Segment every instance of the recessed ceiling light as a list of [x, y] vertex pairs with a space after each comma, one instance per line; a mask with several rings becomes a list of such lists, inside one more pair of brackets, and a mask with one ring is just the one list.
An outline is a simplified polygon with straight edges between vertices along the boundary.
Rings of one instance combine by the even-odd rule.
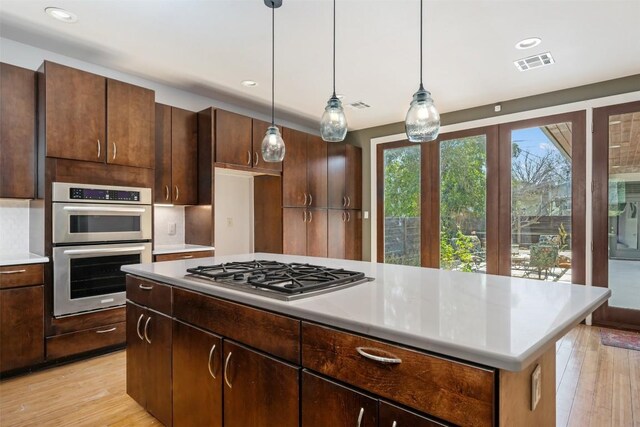
[[78, 21], [78, 16], [73, 13], [63, 9], [55, 7], [45, 7], [45, 12], [52, 17], [63, 22], [68, 23], [74, 23]]
[[520, 41], [514, 46], [518, 49], [522, 50], [532, 48], [539, 45], [541, 43], [541, 39], [537, 37], [532, 37], [534, 38], [528, 38]]
[[614, 121], [610, 121], [609, 124], [610, 125], [620, 124], [621, 122], [620, 120], [616, 120]]
[[244, 86], [247, 87], [254, 87], [258, 85], [259, 84], [255, 81], [251, 80], [244, 80], [240, 83]]
[[619, 148], [622, 146], [618, 145], [612, 145], [608, 148], [613, 149]]

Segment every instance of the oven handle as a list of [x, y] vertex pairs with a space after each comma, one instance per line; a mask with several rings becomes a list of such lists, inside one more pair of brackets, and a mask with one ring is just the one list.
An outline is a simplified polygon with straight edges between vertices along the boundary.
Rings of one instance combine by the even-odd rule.
[[108, 207], [95, 207], [77, 206], [79, 207], [73, 206], [64, 206], [63, 210], [67, 211], [88, 212], [86, 211], [95, 212], [110, 212], [133, 213], [143, 213], [147, 210], [143, 208], [130, 208]]
[[119, 253], [124, 252], [142, 251], [146, 249], [145, 246], [135, 246], [133, 247], [111, 248], [112, 249], [107, 248], [91, 249], [79, 249], [65, 250], [64, 254], [68, 255], [89, 254]]

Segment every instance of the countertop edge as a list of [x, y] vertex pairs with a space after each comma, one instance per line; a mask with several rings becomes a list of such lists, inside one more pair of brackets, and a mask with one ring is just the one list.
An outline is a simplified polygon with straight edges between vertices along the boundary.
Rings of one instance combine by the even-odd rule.
[[28, 258], [18, 258], [4, 259], [0, 256], [0, 267], [11, 266], [16, 265], [39, 264], [45, 264], [49, 262], [49, 257], [36, 255], [32, 255]]
[[165, 249], [161, 248], [152, 250], [152, 255], [159, 255], [190, 252], [210, 251], [214, 251], [216, 247], [209, 246], [205, 246], [195, 245], [191, 247], [177, 248], [169, 248]]

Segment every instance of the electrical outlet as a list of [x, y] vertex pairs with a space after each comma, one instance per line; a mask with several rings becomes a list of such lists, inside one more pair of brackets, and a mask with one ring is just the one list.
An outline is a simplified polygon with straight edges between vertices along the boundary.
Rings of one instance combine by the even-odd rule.
[[364, 211], [364, 219], [369, 219], [369, 211]]
[[535, 410], [541, 398], [541, 368], [538, 364], [532, 373], [531, 378], [531, 411]]
[[168, 223], [168, 235], [172, 235], [170, 236], [176, 235], [176, 223]]
[[233, 227], [233, 218], [231, 217], [227, 217], [227, 226], [229, 227]]

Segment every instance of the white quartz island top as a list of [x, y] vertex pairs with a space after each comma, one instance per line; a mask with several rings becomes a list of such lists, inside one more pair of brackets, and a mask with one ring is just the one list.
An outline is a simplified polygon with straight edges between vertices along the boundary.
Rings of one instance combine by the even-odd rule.
[[27, 264], [31, 264], [48, 263], [49, 259], [48, 257], [26, 252], [22, 253], [10, 253], [0, 252], [0, 266], [21, 265]]
[[[519, 371], [525, 368], [560, 338], [608, 299], [611, 293], [609, 289], [490, 275], [456, 272], [367, 262], [256, 253], [250, 254], [122, 266], [126, 272], [210, 295], [393, 342], [501, 369]], [[184, 276], [187, 268], [224, 262], [254, 260], [302, 262], [363, 272], [376, 280], [344, 289], [288, 302], [234, 290]]]
[[152, 252], [153, 255], [169, 254], [178, 253], [192, 252], [205, 251], [210, 251], [215, 250], [215, 247], [189, 244], [172, 244], [170, 245], [159, 245], [155, 246]]

